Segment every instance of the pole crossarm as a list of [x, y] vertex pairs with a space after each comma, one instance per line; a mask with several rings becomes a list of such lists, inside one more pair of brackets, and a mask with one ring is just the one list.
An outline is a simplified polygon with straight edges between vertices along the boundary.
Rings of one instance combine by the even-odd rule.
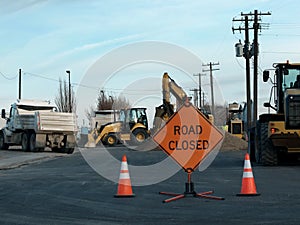
[[249, 13], [245, 13], [241, 12], [241, 16], [253, 16], [257, 15], [261, 16], [266, 15], [271, 15], [271, 12], [266, 12], [264, 13], [260, 12], [258, 13], [256, 9], [253, 14], [252, 12]]

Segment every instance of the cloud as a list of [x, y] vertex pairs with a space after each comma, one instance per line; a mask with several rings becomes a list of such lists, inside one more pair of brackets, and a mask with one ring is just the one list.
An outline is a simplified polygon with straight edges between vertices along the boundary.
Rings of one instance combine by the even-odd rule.
[[91, 50], [106, 46], [117, 44], [122, 42], [126, 42], [134, 40], [139, 38], [143, 36], [145, 34], [132, 34], [134, 35], [130, 35], [122, 37], [111, 39], [93, 43], [85, 44], [81, 46], [75, 47], [71, 49], [64, 51], [52, 56], [51, 57], [50, 59], [41, 63], [37, 66], [37, 69], [40, 69], [56, 63], [69, 56], [75, 55], [85, 51], [91, 51]]
[[28, 0], [24, 1], [20, 0], [16, 0], [14, 1], [6, 1], [4, 5], [2, 2], [0, 9], [0, 13], [3, 14], [8, 14], [17, 12], [25, 9], [30, 8], [34, 6], [42, 4], [48, 0]]

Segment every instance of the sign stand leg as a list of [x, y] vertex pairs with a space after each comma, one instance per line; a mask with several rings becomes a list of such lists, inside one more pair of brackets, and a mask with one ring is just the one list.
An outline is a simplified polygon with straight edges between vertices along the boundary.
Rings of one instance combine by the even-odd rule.
[[163, 203], [167, 203], [173, 201], [183, 198], [187, 197], [188, 196], [205, 198], [209, 199], [220, 200], [224, 200], [224, 198], [222, 197], [213, 196], [210, 194], [213, 194], [213, 191], [209, 191], [205, 192], [197, 193], [194, 191], [194, 184], [191, 180], [191, 178], [192, 170], [187, 170], [188, 179], [186, 183], [185, 184], [185, 191], [183, 194], [168, 192], [159, 192], [159, 194], [171, 196], [175, 196], [174, 197], [164, 200]]

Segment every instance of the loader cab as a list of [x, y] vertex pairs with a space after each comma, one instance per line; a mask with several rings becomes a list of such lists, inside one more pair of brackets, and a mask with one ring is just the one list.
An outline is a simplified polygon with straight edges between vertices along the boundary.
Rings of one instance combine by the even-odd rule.
[[[271, 106], [270, 101], [269, 104], [265, 104], [265, 106], [270, 107], [276, 110], [277, 114], [282, 116], [282, 120], [284, 120], [286, 129], [300, 129], [300, 119], [299, 115], [300, 107], [300, 64], [291, 64], [288, 62], [286, 63], [279, 63], [272, 65], [275, 69], [273, 92], [274, 92], [275, 107]], [[264, 80], [265, 82], [268, 74], [264, 72]]]
[[[299, 96], [296, 98], [299, 98], [300, 90], [298, 85], [297, 84], [297, 78], [300, 73], [300, 64], [278, 64], [276, 70], [278, 89], [277, 87], [278, 104], [278, 108], [277, 112], [280, 113], [286, 113], [284, 114], [290, 113], [290, 106], [289, 102], [291, 102], [290, 100], [294, 101], [296, 96], [290, 95], [291, 91], [294, 90], [293, 93]], [[297, 103], [295, 101], [291, 106]]]
[[123, 128], [126, 130], [130, 130], [137, 124], [141, 124], [145, 126], [148, 131], [148, 123], [146, 111], [146, 108], [131, 108], [129, 109], [124, 109], [120, 110], [120, 114], [119, 119], [123, 124]]
[[[293, 91], [296, 92], [300, 92], [300, 64], [291, 64], [288, 62], [286, 63], [277, 63], [272, 66], [275, 68], [275, 71], [272, 91], [271, 95], [274, 94], [274, 99], [275, 105], [274, 109], [276, 109], [277, 113], [284, 114], [285, 97], [288, 92], [291, 92], [292, 89], [298, 89]], [[267, 82], [269, 78], [269, 71], [264, 71], [263, 76], [263, 82]], [[269, 108], [270, 104], [264, 104]]]

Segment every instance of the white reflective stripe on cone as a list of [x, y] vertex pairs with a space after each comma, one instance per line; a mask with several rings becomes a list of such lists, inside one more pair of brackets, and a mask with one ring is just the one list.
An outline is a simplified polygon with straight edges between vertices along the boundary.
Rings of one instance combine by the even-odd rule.
[[122, 162], [121, 165], [121, 170], [128, 170], [128, 166], [127, 162]]
[[120, 173], [120, 175], [119, 179], [130, 179], [129, 173]]
[[246, 169], [250, 169], [251, 167], [251, 165], [250, 160], [245, 160], [244, 165], [245, 170]]
[[253, 173], [251, 172], [244, 172], [243, 174], [243, 178], [253, 178]]

